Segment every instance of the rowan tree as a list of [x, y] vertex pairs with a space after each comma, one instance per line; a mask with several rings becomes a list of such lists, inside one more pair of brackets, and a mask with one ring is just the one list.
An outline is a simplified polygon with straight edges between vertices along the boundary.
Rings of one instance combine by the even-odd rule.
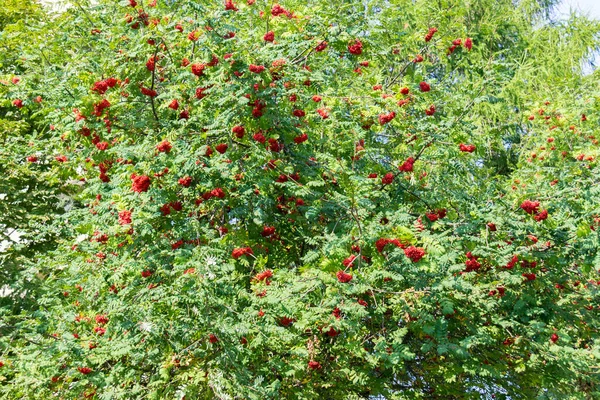
[[9, 398], [249, 398], [334, 399], [595, 398], [598, 394], [598, 290], [600, 282], [598, 178], [598, 73], [586, 67], [598, 45], [599, 22], [575, 16], [561, 23], [551, 19], [553, 1], [530, 0], [426, 1], [191, 1], [101, 0], [96, 3], [76, 2], [66, 12], [23, 27], [34, 38], [20, 43], [18, 83], [4, 83], [2, 107], [19, 121], [34, 117], [36, 124], [17, 138], [32, 145], [14, 152], [17, 175], [41, 178], [54, 185], [50, 195], [68, 200], [35, 229], [54, 238], [47, 246], [30, 247], [25, 239], [16, 282], [28, 282], [32, 301], [18, 311], [4, 306], [0, 356], [1, 393]]

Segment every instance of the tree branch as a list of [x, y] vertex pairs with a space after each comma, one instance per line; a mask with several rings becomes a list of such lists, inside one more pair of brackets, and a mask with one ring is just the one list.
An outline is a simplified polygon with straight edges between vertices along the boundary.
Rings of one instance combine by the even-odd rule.
[[[155, 80], [156, 70], [156, 66], [158, 49], [158, 45], [157, 45], [154, 53], [153, 60], [155, 65], [152, 71], [152, 77], [151, 90], [154, 90]], [[156, 112], [155, 104], [154, 100], [154, 96], [150, 96], [151, 103], [153, 115], [156, 120], [159, 125], [160, 121]]]

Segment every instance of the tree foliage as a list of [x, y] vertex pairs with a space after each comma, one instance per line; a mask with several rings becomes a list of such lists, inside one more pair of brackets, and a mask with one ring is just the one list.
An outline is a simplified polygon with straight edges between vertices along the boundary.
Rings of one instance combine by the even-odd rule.
[[598, 73], [582, 73], [598, 44], [599, 23], [575, 16], [562, 23], [548, 19], [554, 2], [529, 0], [351, 1], [125, 1], [100, 0], [96, 3], [78, 2], [61, 15], [3, 26], [2, 45], [19, 50], [2, 61], [1, 105], [3, 226], [25, 235], [2, 253], [6, 286], [0, 304], [0, 393], [8, 398], [308, 398], [460, 399], [465, 398], [596, 398], [598, 394], [600, 256], [598, 252], [600, 219], [598, 153]]

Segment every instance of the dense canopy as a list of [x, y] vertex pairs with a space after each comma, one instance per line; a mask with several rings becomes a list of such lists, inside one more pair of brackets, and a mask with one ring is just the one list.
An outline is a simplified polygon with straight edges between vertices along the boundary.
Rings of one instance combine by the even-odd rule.
[[210, 1], [177, 0], [73, 1], [64, 13], [50, 15], [34, 1], [1, 0], [0, 15], [0, 229], [0, 397], [11, 399], [235, 399], [492, 399], [591, 399], [600, 397], [600, 263], [599, 74], [590, 63], [599, 47], [600, 22], [576, 16], [561, 22], [552, 18], [553, 0], [352, 0]]

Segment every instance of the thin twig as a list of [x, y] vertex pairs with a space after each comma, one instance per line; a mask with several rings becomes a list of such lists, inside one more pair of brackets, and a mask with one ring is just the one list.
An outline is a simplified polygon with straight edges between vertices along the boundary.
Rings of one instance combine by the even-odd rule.
[[74, 2], [79, 9], [81, 10], [84, 15], [85, 18], [89, 21], [92, 26], [94, 26], [96, 25], [92, 20], [87, 12], [79, 3], [80, 2], [75, 1]]
[[250, 147], [250, 145], [240, 142], [236, 140], [232, 139], [232, 142], [237, 144], [243, 147], [248, 148]]
[[[198, 40], [193, 40], [192, 43], [193, 43], [191, 53], [190, 58], [193, 58], [195, 50], [196, 42]], [[195, 12], [194, 20], [197, 20], [198, 15]], [[195, 25], [193, 31], [196, 29], [197, 25]]]
[[[158, 48], [158, 46], [156, 46], [153, 58], [154, 66], [153, 70], [152, 71], [152, 77], [151, 90], [154, 90], [155, 79], [157, 58]], [[160, 124], [159, 118], [158, 117], [156, 111], [154, 100], [154, 96], [150, 96], [151, 103], [152, 109], [153, 114], [158, 124], [159, 123]]]
[[[414, 60], [410, 60], [412, 61], [407, 62], [404, 66], [398, 73], [395, 77], [391, 79], [391, 81], [386, 84], [385, 84], [384, 88], [386, 89], [388, 88], [398, 80], [405, 72], [408, 67], [412, 64], [414, 64]], [[419, 55], [427, 50], [427, 46], [424, 46], [419, 52]]]

